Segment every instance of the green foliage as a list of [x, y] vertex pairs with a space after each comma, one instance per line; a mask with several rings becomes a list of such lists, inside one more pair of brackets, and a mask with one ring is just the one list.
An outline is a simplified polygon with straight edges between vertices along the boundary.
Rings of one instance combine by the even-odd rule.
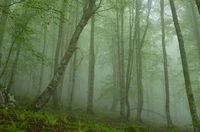
[[47, 115], [46, 113], [45, 117], [46, 119], [45, 124], [48, 125], [52, 126], [55, 125], [58, 119], [55, 117], [51, 115]]
[[139, 127], [134, 124], [133, 124], [126, 130], [129, 132], [140, 132], [141, 131], [140, 127]]

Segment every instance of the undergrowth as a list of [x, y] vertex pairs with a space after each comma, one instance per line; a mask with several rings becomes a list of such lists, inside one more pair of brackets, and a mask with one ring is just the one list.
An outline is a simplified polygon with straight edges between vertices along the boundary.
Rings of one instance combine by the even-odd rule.
[[75, 115], [71, 116], [67, 116], [67, 114], [54, 114], [46, 112], [33, 112], [22, 110], [11, 110], [1, 109], [0, 112], [0, 132], [124, 132], [124, 130], [120, 130], [119, 128], [113, 128], [110, 126], [104, 124], [91, 122], [89, 120], [85, 120], [79, 119]]
[[150, 122], [139, 124], [133, 121], [127, 122], [121, 122], [118, 115], [115, 114], [111, 112], [99, 112], [92, 116], [85, 113], [85, 111], [79, 108], [80, 109], [75, 109], [74, 108], [73, 113], [67, 114], [67, 112], [65, 111], [56, 113], [52, 111], [42, 110], [38, 112], [34, 112], [23, 110], [8, 109], [8, 110], [4, 109], [0, 109], [0, 132], [189, 132], [189, 129], [179, 129], [181, 128], [171, 129], [165, 127], [167, 126], [159, 126], [158, 124], [150, 125], [149, 126]]

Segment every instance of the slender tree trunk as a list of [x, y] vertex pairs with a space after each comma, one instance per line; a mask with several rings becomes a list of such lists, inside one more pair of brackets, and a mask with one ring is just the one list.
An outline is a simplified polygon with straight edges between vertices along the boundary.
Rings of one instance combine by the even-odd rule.
[[120, 101], [121, 103], [120, 102], [121, 106], [120, 104], [121, 108], [120, 111], [122, 119], [126, 118], [125, 117], [125, 97], [126, 99], [125, 95], [126, 97], [125, 88], [125, 79], [124, 75], [125, 77], [124, 73], [125, 75], [124, 68], [124, 6], [123, 6], [121, 7], [120, 7], [121, 23], [121, 50], [120, 54], [121, 58], [120, 66], [121, 64], [120, 68], [121, 67], [120, 71], [121, 69], [120, 78], [121, 82], [119, 83], [121, 84], [120, 91]]
[[[54, 75], [56, 74], [59, 62], [60, 49], [62, 42], [63, 37], [64, 23], [60, 20], [59, 26], [59, 30], [57, 43], [56, 48], [54, 64]], [[56, 88], [55, 91], [53, 94], [53, 107], [57, 112], [60, 108], [59, 107], [58, 97], [58, 93]], [[63, 1], [61, 9], [63, 13], [65, 10], [65, 6], [66, 6]], [[61, 14], [60, 18], [61, 20], [63, 16], [64, 18], [64, 16], [65, 15]]]
[[[72, 103], [73, 99], [74, 91], [72, 88], [72, 84], [73, 74], [73, 60], [71, 60], [70, 62], [69, 73], [70, 71], [69, 78], [69, 82], [68, 93], [69, 91], [68, 96], [68, 101], [69, 99], [68, 108], [69, 113], [70, 112], [72, 108]], [[73, 32], [74, 28], [75, 27], [70, 24], [71, 26], [70, 27], [70, 31], [69, 36], [70, 38], [72, 34], [71, 33]], [[71, 20], [73, 23], [75, 19], [75, 14], [74, 16], [73, 11], [71, 11], [71, 17], [72, 15]]]
[[[69, 104], [70, 102], [69, 107], [68, 109], [70, 113], [72, 110], [72, 106], [74, 94], [76, 86], [76, 73], [77, 69], [76, 71], [77, 67], [77, 51], [75, 51], [73, 58], [74, 56], [73, 60], [72, 64], [73, 62], [72, 73], [72, 87], [70, 96], [69, 100], [70, 98]], [[78, 11], [79, 7], [78, 0], [76, 0], [76, 9], [75, 16], [76, 16], [75, 20], [76, 18], [75, 22], [75, 26], [76, 26], [78, 22], [79, 14], [78, 15], [79, 9]]]
[[[3, 7], [2, 9], [2, 13], [0, 19], [1, 30], [0, 31], [0, 67], [1, 69], [1, 64], [2, 54], [3, 40], [5, 32], [6, 24], [9, 13], [9, 6], [7, 7]], [[11, 0], [4, 0], [3, 5], [5, 5], [5, 6], [10, 4], [11, 2]]]
[[199, 13], [200, 15], [200, 0], [195, 0]]
[[168, 71], [167, 64], [168, 66], [167, 60], [167, 56], [165, 42], [165, 30], [164, 15], [164, 0], [160, 0], [161, 14], [161, 18], [162, 34], [162, 44], [163, 54], [164, 66], [164, 70], [165, 86], [166, 102], [165, 110], [166, 110], [167, 123], [168, 127], [172, 127], [173, 126], [171, 118], [170, 109], [170, 95], [169, 86]]
[[136, 120], [139, 122], [141, 122], [141, 117], [143, 105], [143, 98], [142, 83], [142, 69], [141, 65], [142, 67], [141, 54], [141, 50], [140, 35], [140, 28], [139, 30], [140, 25], [140, 21], [139, 17], [140, 15], [139, 11], [141, 7], [141, 3], [140, 1], [136, 1], [136, 28], [137, 35], [136, 40], [136, 65], [137, 77], [137, 81], [138, 97], [138, 101], [137, 105], [138, 103], [137, 115]]
[[[123, 39], [124, 29], [123, 25], [124, 27], [123, 13], [124, 15], [124, 5], [120, 5], [120, 7], [118, 1], [116, 0], [116, 9], [117, 31], [117, 42], [118, 58], [118, 75], [119, 79], [120, 93], [120, 116], [121, 120], [124, 120], [125, 118], [125, 93], [124, 76], [124, 44]], [[121, 29], [120, 27], [119, 20], [121, 23]], [[120, 32], [120, 28], [121, 30], [121, 35]], [[119, 13], [120, 11], [120, 14]], [[119, 17], [120, 16], [120, 19]]]
[[[117, 69], [118, 67], [118, 72], [117, 76], [119, 84], [119, 88], [120, 92], [121, 92], [121, 91], [123, 88], [122, 82], [121, 71], [121, 54], [120, 56], [121, 52], [121, 48], [120, 39], [121, 41], [120, 31], [119, 16], [118, 1], [116, 0], [116, 19], [117, 25], [116, 30], [117, 28], [116, 32], [117, 40], [117, 55], [118, 65]], [[124, 108], [123, 105], [122, 95], [121, 97], [122, 93], [120, 93], [120, 97], [119, 101], [120, 99], [120, 118], [123, 119], [124, 119], [125, 113], [125, 109], [122, 108]]]
[[10, 79], [7, 86], [7, 93], [9, 93], [10, 92], [14, 81], [16, 70], [18, 63], [20, 52], [21, 48], [21, 44], [18, 45], [20, 46], [18, 46], [15, 58], [12, 68], [11, 72]]
[[113, 99], [112, 104], [110, 110], [111, 111], [115, 112], [117, 108], [117, 105], [119, 101], [118, 97], [119, 91], [118, 77], [117, 74], [117, 62], [115, 58], [116, 58], [117, 54], [116, 48], [114, 40], [114, 36], [113, 34], [112, 43], [112, 58], [113, 74]]
[[[37, 96], [39, 96], [41, 92], [43, 79], [44, 73], [44, 59], [42, 59], [41, 66], [40, 77], [39, 81], [39, 85], [38, 89]], [[43, 51], [42, 52], [44, 58], [45, 55], [46, 45], [47, 31], [47, 27], [45, 27], [44, 32], [44, 40], [43, 47]], [[46, 18], [44, 18], [44, 22], [46, 25]]]
[[184, 77], [185, 81], [185, 85], [186, 91], [187, 96], [190, 110], [190, 112], [193, 124], [194, 130], [194, 132], [199, 132], [200, 130], [200, 122], [197, 114], [195, 102], [192, 90], [190, 78], [188, 66], [186, 54], [185, 50], [183, 37], [181, 31], [179, 24], [179, 23], [176, 11], [175, 5], [173, 0], [169, 0], [172, 13], [174, 23], [176, 32], [177, 33], [177, 37], [178, 39], [180, 52], [182, 64]]
[[[78, 25], [77, 26], [71, 39], [67, 50], [64, 55], [64, 56], [61, 61], [60, 65], [59, 65], [56, 73], [44, 92], [34, 101], [27, 107], [27, 110], [31, 110], [36, 111], [40, 110], [49, 100], [50, 98], [57, 88], [58, 85], [65, 71], [67, 65], [69, 61], [76, 49], [76, 44], [82, 31], [86, 25], [88, 21], [96, 11], [99, 7], [100, 6], [94, 7], [96, 6], [90, 6], [85, 9], [81, 18]], [[100, 2], [99, 6], [101, 4], [101, 0]]]
[[88, 97], [87, 112], [89, 114], [94, 114], [93, 107], [93, 101], [94, 87], [94, 83], [95, 67], [95, 62], [94, 47], [94, 35], [95, 21], [95, 17], [93, 14], [91, 21], [91, 32], [90, 45], [89, 60], [88, 78]]
[[194, 24], [193, 28], [195, 32], [196, 42], [197, 40], [196, 45], [197, 43], [197, 47], [199, 58], [200, 60], [200, 36], [199, 38], [200, 34], [200, 31], [197, 17], [196, 13], [194, 9], [194, 6], [192, 1], [190, 1], [190, 5], [191, 7], [192, 13]]
[[129, 51], [128, 62], [126, 76], [126, 105], [127, 109], [126, 118], [128, 121], [130, 117], [130, 105], [128, 96], [130, 87], [131, 80], [132, 80], [131, 78], [133, 66], [133, 58], [134, 50], [134, 46], [132, 38], [132, 34], [133, 22], [133, 13], [132, 8], [130, 3], [129, 10], [129, 16], [130, 14], [129, 20], [130, 18], [129, 23], [129, 30], [130, 28], [129, 33]]

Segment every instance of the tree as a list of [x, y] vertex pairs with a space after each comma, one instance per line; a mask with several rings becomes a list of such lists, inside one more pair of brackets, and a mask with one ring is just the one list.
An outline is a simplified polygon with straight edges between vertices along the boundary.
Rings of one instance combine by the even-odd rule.
[[165, 106], [167, 121], [168, 127], [172, 127], [173, 126], [171, 118], [170, 109], [170, 98], [169, 83], [168, 74], [168, 70], [167, 66], [168, 66], [167, 60], [167, 56], [165, 42], [165, 30], [164, 15], [164, 0], [160, 0], [161, 14], [161, 18], [162, 34], [162, 43], [163, 55], [164, 65], [163, 63], [164, 69], [164, 74], [165, 82], [165, 86], [166, 102], [166, 106]]
[[120, 93], [120, 117], [123, 121], [125, 118], [125, 88], [124, 71], [124, 9], [125, 7], [124, 2], [123, 2], [116, 0], [116, 13], [117, 29], [117, 42], [118, 58], [118, 75], [119, 79]]
[[195, 0], [199, 13], [200, 13], [200, 0]]
[[94, 35], [95, 21], [95, 17], [93, 14], [91, 21], [91, 30], [90, 45], [89, 60], [88, 78], [88, 96], [87, 111], [88, 114], [94, 114], [93, 107], [93, 99], [94, 87], [94, 83], [95, 67], [95, 61], [94, 46]]
[[129, 2], [129, 28], [130, 28], [129, 31], [129, 45], [128, 58], [128, 62], [126, 74], [126, 86], [125, 84], [126, 90], [126, 106], [127, 110], [125, 111], [127, 111], [126, 115], [126, 119], [129, 120], [130, 116], [130, 110], [129, 95], [128, 97], [129, 93], [130, 85], [132, 78], [131, 78], [133, 66], [133, 61], [134, 47], [134, 43], [135, 35], [134, 33], [134, 38], [132, 37], [133, 21], [133, 7], [131, 7], [131, 2]]
[[6, 24], [9, 13], [9, 6], [6, 5], [10, 5], [11, 1], [12, 0], [4, 0], [3, 2], [3, 6], [4, 6], [6, 7], [3, 7], [2, 12], [0, 19], [0, 66], [1, 68], [1, 64], [2, 52], [3, 40], [5, 32]]
[[40, 110], [49, 100], [52, 95], [56, 89], [65, 71], [67, 65], [70, 59], [77, 48], [76, 49], [76, 44], [83, 29], [86, 25], [88, 21], [97, 10], [100, 6], [101, 2], [101, 0], [99, 4], [96, 8], [95, 4], [90, 4], [86, 6], [85, 7], [83, 11], [82, 17], [81, 18], [74, 32], [69, 44], [68, 48], [63, 57], [60, 64], [57, 69], [57, 71], [54, 75], [53, 79], [52, 79], [47, 87], [43, 93], [34, 101], [27, 107], [27, 110], [31, 110], [36, 111]]
[[190, 78], [188, 67], [187, 59], [184, 44], [184, 42], [181, 30], [179, 25], [179, 21], [177, 15], [175, 5], [173, 0], [169, 0], [172, 13], [173, 19], [174, 24], [178, 40], [180, 53], [181, 57], [183, 71], [185, 83], [186, 92], [188, 100], [190, 111], [191, 116], [193, 124], [194, 130], [194, 132], [199, 132], [200, 130], [200, 122], [197, 114], [195, 102], [192, 90]]
[[189, 1], [191, 7], [192, 13], [194, 24], [193, 28], [195, 32], [196, 41], [198, 42], [196, 42], [197, 46], [197, 50], [199, 57], [200, 60], [200, 40], [199, 35], [200, 37], [200, 31], [198, 23], [197, 15], [195, 11], [194, 6], [192, 1]]
[[[71, 88], [69, 100], [69, 104], [68, 111], [71, 112], [72, 110], [72, 106], [74, 95], [75, 90], [76, 86], [76, 78], [77, 64], [77, 52], [76, 50], [73, 57], [72, 68], [72, 74], [71, 78], [72, 80], [71, 85], [72, 83]], [[79, 16], [79, 9], [78, 11], [79, 7], [78, 0], [76, 0], [76, 8], [77, 8], [75, 12], [75, 20], [76, 18], [74, 26], [76, 26], [78, 22]]]
[[[60, 48], [61, 50], [60, 46], [61, 47], [63, 37], [64, 23], [62, 20], [62, 19], [64, 16], [64, 14], [61, 14], [60, 19], [59, 26], [59, 30], [57, 42], [55, 54], [54, 61], [54, 75], [56, 74], [59, 62]], [[53, 107], [55, 110], [59, 110], [58, 94], [57, 89], [53, 92]], [[63, 12], [65, 12], [65, 8], [66, 6], [64, 2], [63, 0], [61, 10]]]
[[[37, 96], [39, 96], [41, 91], [43, 79], [44, 73], [44, 59], [42, 59], [41, 66], [40, 77], [39, 81], [39, 85], [38, 89]], [[44, 18], [44, 25], [45, 23], [44, 31], [44, 38], [43, 42], [44, 40], [43, 45], [42, 52], [43, 56], [45, 56], [46, 44], [47, 44], [46, 40], [47, 42], [47, 29], [46, 18]]]

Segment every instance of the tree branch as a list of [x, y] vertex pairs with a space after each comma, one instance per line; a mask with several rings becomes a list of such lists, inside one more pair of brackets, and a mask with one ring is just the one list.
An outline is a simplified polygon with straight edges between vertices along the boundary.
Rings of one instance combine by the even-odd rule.
[[[166, 119], [166, 117], [156, 112], [146, 109], [141, 109], [148, 112], [153, 113], [162, 117]], [[138, 109], [139, 108], [133, 108], [131, 109], [130, 110], [130, 111]]]

